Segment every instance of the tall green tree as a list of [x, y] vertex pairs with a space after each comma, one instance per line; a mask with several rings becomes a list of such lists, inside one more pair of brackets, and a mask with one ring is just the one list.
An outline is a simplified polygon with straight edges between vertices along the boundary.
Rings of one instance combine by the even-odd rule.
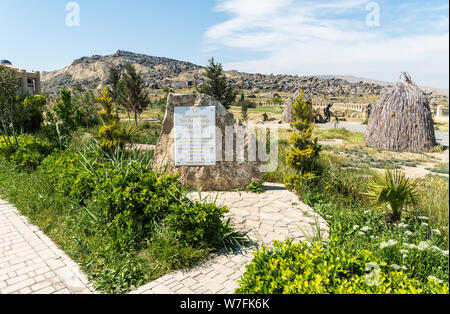
[[122, 98], [125, 104], [126, 108], [134, 113], [135, 126], [138, 126], [138, 116], [149, 106], [150, 102], [148, 95], [150, 94], [145, 89], [145, 83], [143, 78], [130, 63], [125, 66], [125, 71], [122, 78], [123, 82], [124, 95]]
[[214, 58], [209, 59], [209, 65], [207, 69], [207, 81], [198, 88], [198, 92], [212, 96], [224, 105], [228, 109], [236, 99], [237, 95], [237, 91], [233, 85], [228, 83], [227, 79], [223, 72], [223, 68], [222, 64], [215, 62]]
[[98, 106], [95, 97], [94, 91], [92, 90], [79, 89], [75, 88], [72, 94], [72, 101], [75, 108], [77, 108], [77, 124], [84, 127], [90, 127], [94, 125], [99, 125], [100, 121], [98, 114]]
[[7, 66], [0, 65], [0, 114], [1, 134], [4, 140], [8, 145], [12, 144], [9, 133], [11, 132], [15, 143], [18, 147], [18, 144], [14, 124], [14, 112], [16, 100], [16, 93], [18, 89], [18, 80], [15, 71], [6, 67]]
[[241, 113], [242, 119], [246, 124], [248, 120], [248, 109], [249, 105], [245, 98], [244, 92], [242, 92], [241, 95], [239, 102], [239, 104], [241, 107]]
[[109, 72], [109, 86], [110, 84], [109, 92], [113, 101], [115, 105], [116, 118], [119, 119], [118, 102], [119, 94], [120, 92], [119, 87], [119, 83], [121, 79], [121, 75], [119, 67], [115, 67], [114, 65], [110, 67]]

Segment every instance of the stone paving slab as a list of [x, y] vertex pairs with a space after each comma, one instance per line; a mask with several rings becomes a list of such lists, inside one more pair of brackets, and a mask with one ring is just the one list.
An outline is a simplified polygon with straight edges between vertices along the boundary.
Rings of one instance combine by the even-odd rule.
[[94, 289], [90, 286], [86, 277], [80, 270], [78, 266], [46, 236], [36, 227], [30, 224], [24, 216], [20, 215], [16, 208], [0, 199], [0, 294], [87, 294], [94, 293]]
[[[220, 206], [229, 206], [229, 212], [226, 217], [231, 219], [237, 230], [244, 232], [259, 246], [263, 244], [270, 246], [274, 240], [284, 240], [288, 238], [292, 239], [296, 242], [304, 240], [304, 232], [312, 236], [316, 231], [316, 225], [320, 226], [322, 234], [326, 239], [329, 230], [325, 221], [315, 213], [313, 209], [299, 201], [298, 197], [293, 193], [285, 189], [284, 185], [274, 184], [265, 184], [265, 192], [261, 194], [247, 193], [242, 192], [196, 193], [191, 194], [189, 198], [197, 200], [203, 199], [209, 202], [214, 202]], [[132, 294], [232, 294], [238, 286], [237, 282], [245, 270], [245, 266], [251, 262], [256, 248], [249, 247], [242, 252], [230, 255], [218, 255], [206, 262], [188, 271], [179, 271], [162, 277], [132, 292]]]

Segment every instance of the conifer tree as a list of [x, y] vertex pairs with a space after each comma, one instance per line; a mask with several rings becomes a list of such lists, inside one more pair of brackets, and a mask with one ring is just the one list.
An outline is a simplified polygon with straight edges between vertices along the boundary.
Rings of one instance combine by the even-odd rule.
[[123, 86], [125, 94], [124, 100], [127, 108], [134, 113], [134, 117], [136, 128], [138, 125], [138, 116], [147, 108], [150, 103], [148, 96], [148, 93], [145, 89], [145, 83], [143, 78], [130, 63], [125, 66], [125, 72], [123, 75]]
[[295, 133], [290, 137], [291, 148], [286, 157], [286, 163], [303, 175], [313, 171], [315, 163], [319, 157], [320, 149], [321, 151], [320, 145], [318, 145], [317, 139], [312, 139], [312, 135], [314, 127], [313, 118], [312, 103], [305, 99], [303, 89], [296, 100], [292, 105], [294, 115], [296, 120], [292, 125], [295, 131]]
[[101, 138], [100, 148], [105, 152], [110, 154], [115, 151], [119, 144], [118, 134], [117, 119], [112, 112], [114, 108], [112, 102], [112, 98], [106, 85], [100, 95], [101, 96], [96, 97], [96, 101], [102, 106], [102, 110], [98, 112], [99, 115], [102, 120], [103, 124], [99, 131], [99, 135]]
[[240, 97], [239, 103], [241, 107], [241, 113], [242, 119], [244, 123], [247, 123], [248, 119], [248, 103], [245, 99], [245, 96], [243, 92], [241, 94], [241, 99]]
[[113, 102], [115, 103], [116, 118], [119, 119], [118, 105], [119, 91], [119, 84], [121, 77], [119, 68], [114, 66], [111, 66], [109, 70], [109, 83], [110, 87], [109, 91]]
[[223, 66], [219, 63], [215, 63], [214, 57], [209, 60], [209, 65], [207, 69], [207, 81], [202, 85], [198, 88], [198, 92], [212, 96], [228, 109], [236, 99], [237, 93], [233, 85], [228, 83], [226, 78], [223, 72]]

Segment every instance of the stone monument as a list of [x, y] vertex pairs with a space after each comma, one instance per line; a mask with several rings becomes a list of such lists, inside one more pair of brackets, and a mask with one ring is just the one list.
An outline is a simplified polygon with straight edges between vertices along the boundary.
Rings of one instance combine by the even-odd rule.
[[168, 98], [165, 116], [160, 137], [155, 150], [155, 154], [152, 166], [155, 171], [180, 175], [180, 181], [185, 185], [191, 188], [200, 189], [204, 191], [226, 191], [238, 189], [245, 190], [252, 180], [262, 180], [262, 163], [257, 160], [256, 154], [249, 153], [250, 149], [256, 141], [252, 133], [229, 113], [223, 105], [212, 97], [201, 94], [176, 94], [170, 93]]

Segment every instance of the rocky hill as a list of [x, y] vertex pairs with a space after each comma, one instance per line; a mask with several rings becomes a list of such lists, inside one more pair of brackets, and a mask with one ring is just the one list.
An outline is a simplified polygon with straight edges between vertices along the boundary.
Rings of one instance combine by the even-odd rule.
[[[123, 68], [125, 64], [132, 63], [144, 77], [148, 87], [154, 89], [167, 87], [176, 89], [194, 87], [199, 85], [204, 81], [206, 72], [204, 67], [187, 62], [159, 57], [155, 57], [120, 50], [111, 55], [86, 57], [75, 60], [71, 65], [56, 71], [42, 73], [42, 80], [43, 88], [50, 93], [55, 93], [63, 87], [72, 87], [78, 84], [90, 89], [99, 89], [108, 83], [109, 67], [113, 65]], [[292, 93], [301, 85], [310, 97], [328, 96], [329, 97], [346, 96], [379, 95], [388, 85], [375, 82], [352, 80], [336, 77], [326, 77], [278, 75], [251, 74], [234, 71], [228, 71], [225, 75], [240, 89], [247, 90], [254, 94], [263, 91], [286, 92]]]
[[175, 78], [186, 72], [200, 70], [202, 67], [186, 62], [165, 58], [148, 56], [119, 50], [114, 54], [106, 56], [101, 56], [95, 55], [91, 57], [85, 57], [75, 60], [71, 65], [59, 70], [48, 72], [42, 72], [42, 80], [43, 88], [49, 92], [55, 92], [64, 87], [72, 87], [80, 83], [84, 88], [95, 89], [100, 89], [108, 82], [109, 68], [113, 65], [123, 69], [126, 63], [130, 63], [134, 65], [138, 71], [142, 73], [149, 87], [157, 87], [152, 85], [163, 83], [161, 82]]

